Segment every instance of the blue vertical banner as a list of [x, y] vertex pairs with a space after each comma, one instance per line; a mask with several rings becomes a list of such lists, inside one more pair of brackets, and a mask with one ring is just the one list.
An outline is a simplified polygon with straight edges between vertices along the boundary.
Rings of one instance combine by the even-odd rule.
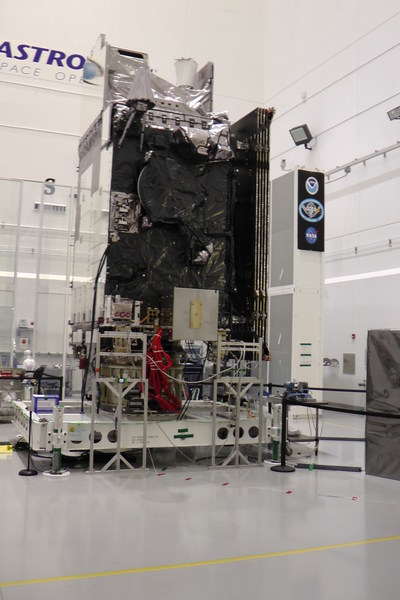
[[324, 173], [316, 172], [298, 170], [298, 249], [311, 251], [324, 252], [324, 224], [325, 220], [324, 185]]

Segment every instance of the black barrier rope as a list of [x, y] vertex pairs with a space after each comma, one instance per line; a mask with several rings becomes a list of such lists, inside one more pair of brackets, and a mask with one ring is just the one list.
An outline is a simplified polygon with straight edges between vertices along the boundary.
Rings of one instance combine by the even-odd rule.
[[[333, 388], [319, 387], [312, 387], [308, 386], [307, 389], [313, 391], [324, 391], [337, 392], [358, 393], [366, 393], [366, 390], [354, 389]], [[272, 388], [286, 388], [286, 385], [278, 385], [270, 383], [268, 383], [267, 386], [269, 390], [272, 390]]]
[[280, 450], [281, 458], [281, 464], [272, 466], [270, 471], [281, 472], [294, 472], [296, 468], [286, 464], [286, 449], [287, 427], [287, 410], [288, 406], [306, 406], [304, 407], [336, 412], [381, 418], [400, 419], [400, 414], [384, 413], [381, 411], [377, 411], [359, 408], [343, 407], [343, 405], [340, 406], [323, 402], [298, 400], [282, 397], [282, 415], [281, 438], [281, 446]]

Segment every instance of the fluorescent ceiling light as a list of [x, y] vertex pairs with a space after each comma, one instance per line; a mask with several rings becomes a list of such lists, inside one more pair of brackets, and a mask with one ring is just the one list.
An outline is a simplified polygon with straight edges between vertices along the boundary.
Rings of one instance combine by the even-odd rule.
[[338, 283], [355, 281], [374, 278], [392, 276], [396, 275], [400, 275], [400, 268], [393, 268], [379, 271], [369, 272], [344, 276], [329, 278], [325, 279], [325, 283], [326, 285]]

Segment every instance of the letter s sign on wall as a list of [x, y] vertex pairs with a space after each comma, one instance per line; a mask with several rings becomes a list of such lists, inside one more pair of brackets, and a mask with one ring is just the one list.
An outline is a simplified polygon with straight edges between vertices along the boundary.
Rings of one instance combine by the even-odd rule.
[[47, 195], [53, 195], [55, 192], [55, 179], [53, 178], [46, 178], [46, 179], [44, 183], [44, 193]]

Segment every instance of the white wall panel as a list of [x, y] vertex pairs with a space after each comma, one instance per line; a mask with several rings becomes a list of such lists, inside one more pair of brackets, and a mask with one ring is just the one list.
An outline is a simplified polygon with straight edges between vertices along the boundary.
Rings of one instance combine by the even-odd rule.
[[[326, 386], [353, 389], [363, 389], [360, 385], [366, 379], [366, 367], [367, 329], [400, 329], [400, 317], [398, 308], [400, 304], [400, 275], [391, 276], [346, 282], [333, 285], [327, 285], [325, 299], [329, 316], [326, 320], [325, 331], [325, 356], [331, 359], [336, 358], [339, 362], [339, 367], [324, 367], [324, 382]], [[355, 375], [343, 374], [343, 353], [356, 354], [356, 370]], [[363, 404], [363, 397], [358, 394], [340, 395], [340, 401], [351, 403]], [[354, 333], [356, 339], [351, 339]]]
[[45, 132], [38, 130], [29, 130], [18, 128], [0, 127], [1, 142], [0, 169], [0, 176], [12, 179], [21, 179], [43, 181], [49, 177], [53, 177], [61, 185], [66, 185], [69, 180], [72, 185], [76, 185], [78, 160], [78, 136], [59, 135], [53, 132]]
[[[398, 83], [400, 12], [396, 1], [329, 0], [322, 2], [314, 0], [280, 2], [272, 0], [268, 3], [266, 30], [266, 105], [274, 105], [276, 109], [272, 134], [272, 158], [271, 171], [273, 179], [281, 175], [281, 159], [286, 158], [286, 169], [298, 165], [329, 170], [395, 144], [400, 138], [400, 121], [390, 122], [386, 114], [388, 110], [400, 104], [400, 89]], [[323, 368], [327, 386], [356, 387], [365, 377], [365, 351], [368, 328], [399, 327], [400, 251], [400, 149], [352, 167], [347, 176], [343, 170], [332, 175], [326, 185], [326, 279], [325, 310], [325, 352], [327, 357], [340, 359], [340, 368]], [[288, 132], [290, 128], [306, 122], [317, 141], [311, 153], [302, 147], [295, 147]], [[356, 354], [356, 375], [343, 374], [343, 353]]]
[[44, 63], [49, 54], [44, 52], [36, 65], [41, 69], [40, 77], [11, 73], [10, 69], [13, 64], [20, 70], [23, 62], [8, 58], [2, 42], [11, 41], [13, 55], [19, 43], [87, 56], [100, 34], [104, 33], [108, 42], [119, 47], [148, 52], [151, 66], [162, 78], [175, 82], [175, 59], [190, 56], [196, 59], [200, 66], [211, 59], [215, 66], [215, 82], [214, 111], [227, 110], [232, 120], [238, 119], [261, 103], [264, 95], [263, 64], [264, 59], [263, 46], [266, 3], [262, 0], [252, 0], [245, 4], [240, 0], [206, 0], [200, 5], [189, 0], [156, 0], [150, 3], [129, 0], [101, 1], [88, 0], [84, 3], [74, 0], [62, 5], [46, 0], [36, 2], [3, 0], [1, 8], [2, 32], [0, 58], [0, 133], [3, 140], [0, 159], [0, 177], [43, 180], [47, 176], [55, 176], [59, 185], [74, 185], [76, 181], [77, 146], [79, 137], [87, 127], [82, 127], [80, 110], [81, 94], [91, 95], [90, 86], [80, 86], [76, 80], [69, 84], [67, 78], [81, 73], [69, 70], [66, 81], [56, 81], [57, 72], [62, 75], [63, 69], [52, 69]]
[[64, 135], [72, 134], [79, 135], [81, 97], [80, 90], [74, 91], [64, 91], [29, 85], [3, 81], [1, 84], [2, 90], [0, 97], [0, 122], [5, 125], [24, 128], [36, 128], [40, 130], [53, 131]]

